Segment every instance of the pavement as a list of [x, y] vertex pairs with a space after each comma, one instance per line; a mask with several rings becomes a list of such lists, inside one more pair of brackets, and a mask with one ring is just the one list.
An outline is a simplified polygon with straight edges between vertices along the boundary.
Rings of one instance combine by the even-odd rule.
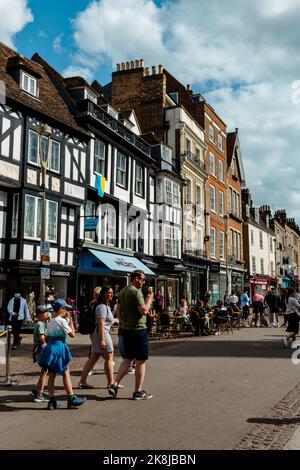
[[[88, 378], [95, 389], [75, 392], [82, 396], [84, 391], [89, 400], [81, 409], [68, 411], [63, 401], [63, 410], [48, 413], [44, 404], [35, 404], [28, 399], [28, 392], [36, 381], [38, 369], [31, 361], [31, 337], [24, 337], [21, 348], [13, 354], [11, 367], [12, 377], [21, 381], [17, 386], [8, 389], [0, 388], [1, 434], [0, 449], [170, 449], [234, 449], [239, 450], [300, 449], [300, 400], [299, 365], [293, 364], [291, 357], [295, 350], [283, 348], [281, 340], [284, 333], [284, 328], [243, 328], [233, 333], [204, 337], [188, 337], [181, 339], [151, 342], [151, 355], [147, 368], [145, 389], [154, 393], [154, 399], [136, 403], [131, 399], [134, 379], [131, 375], [124, 378], [124, 389], [120, 390], [117, 400], [108, 396], [102, 362], [97, 367], [96, 374]], [[89, 337], [78, 335], [70, 343], [73, 359], [70, 365], [73, 384], [76, 385], [89, 348]], [[57, 382], [58, 395], [64, 400], [62, 382], [58, 377]], [[4, 368], [0, 364], [0, 382], [3, 378]], [[113, 336], [115, 343], [117, 339], [115, 332]], [[116, 366], [120, 363], [117, 355]]]

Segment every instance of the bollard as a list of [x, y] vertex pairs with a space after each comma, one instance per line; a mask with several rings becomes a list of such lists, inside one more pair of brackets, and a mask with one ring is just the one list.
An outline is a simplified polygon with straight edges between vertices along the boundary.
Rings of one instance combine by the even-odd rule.
[[10, 375], [10, 360], [11, 342], [12, 328], [9, 324], [9, 326], [7, 326], [7, 335], [6, 354], [6, 379], [4, 382], [0, 382], [0, 386], [13, 386], [17, 385], [18, 381], [12, 381]]

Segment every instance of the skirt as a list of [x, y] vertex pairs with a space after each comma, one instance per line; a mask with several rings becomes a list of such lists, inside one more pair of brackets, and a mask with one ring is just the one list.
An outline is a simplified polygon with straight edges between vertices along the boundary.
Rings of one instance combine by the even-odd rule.
[[49, 337], [47, 344], [47, 346], [43, 349], [41, 357], [38, 363], [43, 370], [50, 372], [59, 374], [63, 374], [68, 368], [69, 363], [72, 358], [69, 348], [65, 341], [64, 337], [57, 337], [53, 338]]
[[99, 330], [95, 330], [91, 336], [91, 344], [92, 342], [91, 348], [91, 352], [94, 353], [101, 354], [105, 352], [109, 353], [114, 352], [114, 348], [113, 344], [112, 339], [109, 332], [105, 329], [104, 332], [105, 332], [106, 348], [101, 350], [100, 345], [100, 337], [98, 331]]

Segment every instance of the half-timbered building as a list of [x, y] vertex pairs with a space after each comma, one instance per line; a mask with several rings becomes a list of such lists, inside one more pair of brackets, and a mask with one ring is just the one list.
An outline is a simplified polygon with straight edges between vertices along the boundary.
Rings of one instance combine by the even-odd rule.
[[80, 208], [86, 201], [86, 192], [87, 154], [89, 137], [87, 132], [77, 124], [68, 107], [49, 78], [42, 65], [33, 60], [27, 59], [0, 42], [0, 80], [5, 91], [0, 104], [0, 307], [4, 315], [8, 298], [16, 290], [22, 290], [25, 296], [32, 292], [38, 297], [40, 289], [41, 194], [41, 180], [40, 151], [47, 144], [39, 134], [39, 124], [47, 124], [51, 127], [50, 146], [45, 186], [46, 196], [46, 212], [45, 216], [46, 234], [46, 241], [50, 243], [50, 278], [46, 280], [47, 287], [54, 285], [57, 293], [64, 296], [74, 294], [76, 264], [75, 241], [80, 236], [77, 232], [77, 223], [80, 213]]
[[150, 168], [155, 162], [151, 155], [151, 146], [140, 137], [140, 127], [133, 110], [120, 111], [111, 106], [101, 93], [101, 86], [96, 80], [91, 86], [81, 77], [64, 78], [55, 71], [40, 57], [36, 56], [36, 60], [43, 64], [53, 82], [70, 108], [78, 123], [87, 129], [91, 137], [89, 149], [88, 170], [86, 177], [87, 193], [86, 205], [82, 209], [80, 224], [82, 232], [78, 241], [78, 297], [83, 303], [91, 298], [93, 289], [97, 285], [112, 285], [116, 291], [128, 283], [128, 274], [136, 269], [143, 269], [150, 278], [155, 276], [150, 268], [152, 264], [152, 246], [153, 240], [149, 239], [150, 221]]

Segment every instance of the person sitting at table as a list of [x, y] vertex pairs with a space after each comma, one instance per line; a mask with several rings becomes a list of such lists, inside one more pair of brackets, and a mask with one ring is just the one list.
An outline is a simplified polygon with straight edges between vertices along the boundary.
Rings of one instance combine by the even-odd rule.
[[191, 312], [190, 315], [190, 319], [192, 323], [192, 325], [194, 329], [194, 335], [199, 336], [201, 331], [201, 335], [208, 335], [209, 333], [209, 329], [208, 314], [206, 310], [205, 310], [203, 306], [203, 302], [199, 300], [194, 308]]
[[189, 316], [188, 314], [189, 310], [187, 302], [185, 299], [181, 299], [179, 309], [179, 316], [180, 322], [182, 326], [184, 329], [188, 329], [191, 325]]
[[221, 324], [222, 324], [228, 320], [228, 315], [227, 311], [228, 307], [225, 307], [222, 301], [223, 300], [218, 300], [215, 308], [214, 309], [214, 321], [216, 330], [215, 335], [220, 335], [221, 333], [220, 328]]

